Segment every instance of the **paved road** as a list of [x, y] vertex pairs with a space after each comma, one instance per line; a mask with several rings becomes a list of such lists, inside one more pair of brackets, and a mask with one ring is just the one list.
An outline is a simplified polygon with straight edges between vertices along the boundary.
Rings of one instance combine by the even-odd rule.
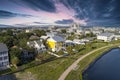
[[94, 50], [86, 54], [79, 58], [70, 66], [65, 70], [59, 78], [58, 80], [65, 80], [65, 79], [67, 76], [71, 71], [72, 70], [76, 68], [78, 63], [83, 59], [93, 53], [97, 51], [108, 47], [113, 46], [114, 45], [108, 45], [110, 46], [105, 46]]

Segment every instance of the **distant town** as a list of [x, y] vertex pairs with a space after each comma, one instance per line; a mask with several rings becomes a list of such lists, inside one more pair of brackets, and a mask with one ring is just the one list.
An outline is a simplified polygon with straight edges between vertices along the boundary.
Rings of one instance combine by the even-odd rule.
[[[90, 51], [93, 49], [96, 49], [103, 46], [119, 41], [120, 37], [120, 28], [110, 27], [99, 27], [95, 26], [91, 27], [83, 26], [79, 24], [75, 23], [72, 23], [72, 24], [65, 26], [52, 25], [48, 26], [38, 27], [40, 26], [34, 27], [23, 27], [21, 28], [19, 27], [3, 28], [3, 26], [0, 30], [0, 74], [6, 74], [18, 72], [33, 67], [44, 64], [49, 62], [54, 61], [57, 59], [61, 59], [61, 62], [62, 60], [62, 58], [69, 58], [73, 55], [75, 59], [81, 55], [88, 52], [86, 51]], [[35, 80], [37, 79], [25, 79], [28, 80]], [[75, 55], [80, 52], [81, 52], [80, 55]], [[29, 75], [33, 74], [30, 71]], [[51, 64], [52, 67], [54, 67], [54, 62], [53, 65]], [[37, 80], [43, 80], [41, 78]], [[87, 52], [83, 52], [81, 51], [85, 51]], [[47, 79], [45, 80], [49, 80], [51, 79]], [[69, 62], [72, 63], [73, 61]], [[60, 64], [60, 62], [57, 63]], [[30, 77], [33, 78], [35, 77]], [[55, 80], [57, 79], [52, 79]], [[62, 66], [62, 62], [61, 63]]]

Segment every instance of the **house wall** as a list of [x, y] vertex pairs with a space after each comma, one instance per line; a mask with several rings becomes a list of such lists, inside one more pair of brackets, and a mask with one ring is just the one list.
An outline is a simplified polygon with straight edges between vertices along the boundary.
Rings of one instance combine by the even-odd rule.
[[57, 42], [55, 46], [55, 50], [57, 51], [61, 50], [62, 46], [63, 46], [63, 42]]
[[8, 51], [3, 51], [5, 52], [0, 52], [0, 70], [3, 70], [8, 68], [9, 66], [9, 62]]
[[104, 42], [109, 42], [113, 40], [114, 36], [113, 35], [108, 37], [106, 36], [97, 36], [97, 39], [102, 40], [106, 41]]
[[108, 39], [108, 37], [104, 36], [97, 36], [97, 39], [107, 41]]
[[52, 49], [55, 49], [56, 42], [52, 41], [47, 41], [48, 47]]

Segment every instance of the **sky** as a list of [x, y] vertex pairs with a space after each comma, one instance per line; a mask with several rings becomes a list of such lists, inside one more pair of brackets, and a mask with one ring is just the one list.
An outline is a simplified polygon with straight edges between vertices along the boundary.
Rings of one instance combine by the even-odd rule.
[[83, 25], [92, 25], [97, 26], [112, 25], [120, 25], [120, 0], [0, 0], [0, 24], [5, 25], [11, 25], [28, 24], [70, 24], [75, 22], [80, 24]]

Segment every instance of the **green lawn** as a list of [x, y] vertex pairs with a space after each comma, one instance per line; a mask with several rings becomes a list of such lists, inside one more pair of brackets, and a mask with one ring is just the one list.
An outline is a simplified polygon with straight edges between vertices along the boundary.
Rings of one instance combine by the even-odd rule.
[[[79, 50], [80, 52], [72, 54], [70, 53], [73, 53], [71, 50], [69, 54], [70, 54], [70, 55], [66, 57], [57, 59], [43, 64], [27, 69], [26, 69], [23, 71], [19, 72], [15, 74], [18, 79], [19, 80], [25, 80], [20, 78], [23, 76], [24, 76], [29, 72], [31, 72], [31, 76], [32, 74], [36, 80], [58, 80], [59, 77], [71, 64], [81, 56], [93, 50], [94, 49], [107, 45], [109, 44], [103, 42], [99, 42], [95, 43], [96, 42], [92, 43], [86, 44], [86, 46], [81, 46], [81, 45], [73, 47], [71, 48], [74, 49]], [[84, 69], [86, 66], [89, 66], [87, 64], [92, 61], [94, 59], [97, 57], [95, 55], [93, 59], [90, 58], [92, 57], [89, 58], [82, 63], [80, 63], [80, 67], [81, 66], [83, 65], [83, 67], [83, 68], [80, 69], [80, 70], [76, 71], [72, 71], [68, 76], [66, 79], [67, 80], [80, 80], [81, 74], [79, 73], [81, 73], [81, 69]], [[87, 65], [85, 65], [82, 64], [86, 63], [86, 64]], [[94, 47], [96, 48], [91, 48]], [[92, 60], [88, 60], [90, 59]]]

